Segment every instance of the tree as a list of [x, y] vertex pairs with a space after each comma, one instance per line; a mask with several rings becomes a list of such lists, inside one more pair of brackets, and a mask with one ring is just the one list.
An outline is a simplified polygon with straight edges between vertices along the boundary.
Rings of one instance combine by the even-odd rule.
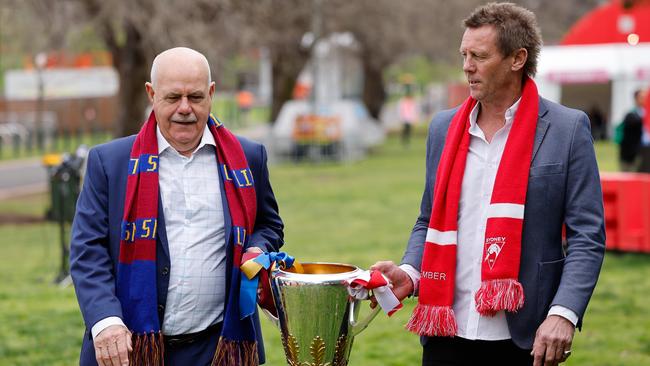
[[272, 101], [270, 117], [270, 121], [275, 121], [284, 103], [292, 98], [292, 94], [298, 77], [309, 59], [313, 43], [303, 42], [304, 37], [311, 29], [313, 9], [311, 1], [299, 0], [261, 0], [253, 4], [246, 2], [240, 2], [234, 10], [240, 14], [240, 19], [246, 19], [242, 24], [244, 44], [249, 47], [264, 47], [268, 50], [272, 66]]
[[[386, 98], [383, 74], [388, 67], [411, 55], [424, 55], [431, 61], [459, 65], [458, 48], [463, 30], [460, 22], [483, 0], [458, 0], [453, 2], [438, 0], [308, 0], [259, 0], [255, 2], [231, 0], [194, 0], [190, 2], [145, 0], [134, 1], [120, 0], [23, 0], [4, 0], [24, 13], [28, 10], [32, 13], [24, 17], [13, 17], [11, 25], [3, 27], [3, 39], [11, 38], [4, 34], [8, 28], [25, 49], [42, 48], [35, 51], [64, 48], [70, 34], [90, 24], [113, 57], [113, 61], [120, 77], [119, 110], [115, 133], [119, 136], [138, 132], [147, 103], [143, 89], [153, 57], [162, 50], [179, 45], [195, 48], [205, 54], [211, 62], [212, 74], [217, 76], [222, 61], [246, 49], [265, 47], [269, 52], [272, 64], [272, 92], [271, 121], [275, 120], [284, 102], [291, 98], [297, 78], [309, 59], [313, 42], [305, 42], [305, 35], [312, 31], [315, 11], [322, 12], [321, 37], [336, 32], [351, 32], [359, 43], [364, 75], [363, 101], [372, 115], [376, 118]], [[555, 43], [576, 19], [597, 4], [600, 0], [584, 0], [545, 6], [541, 0], [521, 0], [517, 2], [536, 12], [547, 43]], [[33, 34], [46, 35], [32, 42]], [[314, 7], [320, 3], [320, 10]]]
[[[229, 37], [236, 32], [232, 29], [235, 18], [229, 16], [232, 0], [194, 0], [190, 7], [186, 3], [168, 1], [142, 0], [135, 2], [124, 0], [105, 1], [101, 0], [66, 0], [62, 1], [28, 0], [26, 4], [31, 12], [30, 20], [37, 25], [34, 19], [45, 19], [50, 23], [48, 28], [41, 30], [48, 42], [57, 41], [49, 29], [61, 29], [61, 34], [68, 34], [85, 25], [91, 24], [111, 55], [120, 79], [118, 119], [114, 129], [115, 136], [121, 136], [137, 133], [145, 117], [144, 113], [148, 103], [144, 89], [144, 84], [149, 78], [149, 67], [155, 55], [165, 49], [181, 45], [194, 48], [205, 54], [210, 60], [215, 60], [235, 47], [237, 39]], [[49, 49], [57, 49], [66, 47], [64, 41], [49, 43]], [[213, 61], [211, 65], [213, 72], [219, 61]]]

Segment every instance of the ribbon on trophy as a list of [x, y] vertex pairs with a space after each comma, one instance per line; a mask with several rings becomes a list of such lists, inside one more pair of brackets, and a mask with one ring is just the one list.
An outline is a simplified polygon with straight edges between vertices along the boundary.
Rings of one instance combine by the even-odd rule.
[[[283, 252], [271, 252], [267, 253], [247, 252], [242, 255], [242, 261], [240, 268], [244, 276], [241, 277], [240, 290], [240, 315], [242, 319], [253, 314], [259, 301], [260, 306], [277, 316], [277, 311], [274, 304], [271, 292], [269, 278], [269, 271], [274, 264], [282, 269], [287, 269], [299, 264], [293, 257]], [[260, 282], [262, 285], [262, 290], [258, 299], [258, 286]]]
[[378, 303], [384, 312], [389, 316], [398, 310], [402, 308], [402, 304], [396, 297], [392, 291], [388, 280], [381, 272], [375, 270], [371, 271], [364, 271], [357, 277], [347, 281], [348, 285], [348, 293], [356, 299], [361, 300], [367, 299], [370, 295], [370, 290], [373, 293]]

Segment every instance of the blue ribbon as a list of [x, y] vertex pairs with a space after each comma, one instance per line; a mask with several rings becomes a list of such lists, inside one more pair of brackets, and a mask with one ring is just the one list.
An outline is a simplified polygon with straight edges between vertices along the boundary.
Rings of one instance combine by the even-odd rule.
[[272, 265], [274, 263], [282, 269], [291, 268], [293, 265], [295, 258], [284, 252], [271, 252], [269, 253], [260, 253], [256, 258], [250, 259], [261, 266], [261, 267], [252, 279], [250, 279], [243, 273], [241, 277], [240, 290], [240, 297], [239, 306], [241, 320], [251, 315], [255, 312], [257, 302], [257, 290], [259, 282], [259, 271], [264, 270], [268, 270]]

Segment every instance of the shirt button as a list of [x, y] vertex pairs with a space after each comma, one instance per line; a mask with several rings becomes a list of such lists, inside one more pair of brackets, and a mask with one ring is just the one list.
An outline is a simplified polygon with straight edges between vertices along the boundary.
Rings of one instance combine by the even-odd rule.
[[168, 267], [164, 267], [161, 272], [163, 276], [165, 276], [169, 273], [169, 269]]
[[189, 219], [185, 219], [184, 221], [185, 225], [189, 225], [190, 224], [190, 220]]

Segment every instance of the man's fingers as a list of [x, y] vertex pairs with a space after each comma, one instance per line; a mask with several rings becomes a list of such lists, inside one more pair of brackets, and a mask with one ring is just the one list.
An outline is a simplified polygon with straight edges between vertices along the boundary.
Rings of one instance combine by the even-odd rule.
[[131, 332], [127, 331], [125, 335], [127, 344], [127, 348], [129, 353], [133, 351], [132, 344], [132, 336]]
[[102, 361], [101, 365], [108, 366], [112, 366], [112, 361], [111, 363], [108, 347], [105, 343], [100, 346], [100, 352], [101, 361]]
[[113, 338], [115, 339], [110, 340], [108, 344], [108, 351], [110, 358], [110, 364], [114, 366], [121, 366], [120, 363], [120, 359], [118, 349], [117, 338]]
[[551, 343], [547, 345], [545, 353], [545, 357], [544, 366], [554, 366], [557, 364], [556, 357], [556, 353], [558, 348], [555, 343]]
[[117, 341], [117, 348], [119, 359], [119, 365], [122, 366], [128, 366], [129, 364], [129, 341], [127, 337], [128, 333], [126, 331], [123, 337], [119, 337]]
[[394, 262], [390, 261], [379, 261], [370, 267], [371, 270], [377, 270], [385, 274], [386, 273], [392, 270], [395, 266]]
[[536, 341], [533, 347], [531, 354], [533, 356], [534, 360], [533, 366], [542, 366], [543, 364], [544, 357], [545, 351], [545, 346], [541, 344], [540, 344]]

